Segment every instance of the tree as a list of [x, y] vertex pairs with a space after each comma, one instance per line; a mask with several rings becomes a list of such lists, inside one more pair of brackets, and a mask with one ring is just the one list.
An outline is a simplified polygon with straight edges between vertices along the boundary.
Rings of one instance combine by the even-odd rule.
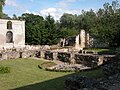
[[75, 15], [64, 13], [60, 19], [60, 23], [61, 37], [63, 38], [67, 38], [68, 37], [77, 35], [79, 31], [79, 28], [77, 24], [78, 24], [77, 21], [78, 17], [77, 19], [77, 15]]
[[108, 3], [106, 3], [102, 6], [104, 7], [103, 9], [99, 9], [97, 13], [97, 20], [95, 22], [95, 26], [91, 28], [92, 35], [97, 38], [98, 41], [99, 39], [99, 42], [102, 42], [107, 44], [111, 47], [115, 47], [120, 45], [119, 40], [120, 36], [119, 35], [120, 31], [119, 27], [120, 29], [120, 20], [119, 22], [120, 17], [120, 13], [117, 11], [119, 11], [118, 6], [119, 5], [117, 1], [117, 0], [111, 3], [113, 4], [111, 5]]
[[22, 16], [18, 18], [25, 20], [26, 23], [25, 30], [26, 28], [25, 32], [26, 36], [25, 34], [26, 39], [25, 37], [26, 41], [26, 44], [31, 44], [29, 45], [35, 44], [33, 45], [38, 45], [42, 44], [41, 40], [42, 38], [41, 37], [41, 33], [44, 28], [44, 18], [41, 16], [32, 14], [24, 13], [26, 14], [22, 14]]
[[18, 18], [14, 13], [12, 19], [15, 20], [19, 19]]
[[48, 15], [45, 19], [41, 16], [32, 14], [24, 14], [20, 17], [14, 16], [14, 19], [19, 18], [17, 19], [22, 19], [26, 21], [26, 43], [29, 44], [33, 44], [37, 45], [39, 44], [43, 45], [48, 44], [48, 45], [57, 44], [59, 40], [59, 38], [65, 38], [77, 35], [81, 29], [85, 29], [88, 33], [89, 32], [92, 37], [98, 40], [98, 42], [102, 42], [109, 45], [111, 47], [116, 47], [120, 46], [120, 41], [119, 43], [120, 37], [120, 9], [118, 1], [116, 0], [117, 1], [113, 1], [112, 4], [106, 3], [103, 6], [103, 8], [100, 8], [97, 12], [93, 12], [95, 11], [91, 9], [92, 10], [86, 11], [82, 10], [82, 14], [78, 15], [74, 15], [66, 13], [62, 15], [59, 22], [56, 22], [52, 16], [50, 15]]
[[58, 42], [58, 40], [60, 36], [60, 34], [59, 36], [60, 32], [59, 27], [58, 29], [56, 23], [54, 19], [51, 15], [48, 15], [45, 19], [45, 28], [47, 32], [46, 39], [46, 44], [50, 45], [55, 44], [59, 43]]
[[2, 16], [3, 19], [11, 19], [7, 14], [3, 13]]
[[2, 13], [3, 7], [5, 4], [5, 0], [0, 0], [0, 18], [2, 18], [3, 12]]

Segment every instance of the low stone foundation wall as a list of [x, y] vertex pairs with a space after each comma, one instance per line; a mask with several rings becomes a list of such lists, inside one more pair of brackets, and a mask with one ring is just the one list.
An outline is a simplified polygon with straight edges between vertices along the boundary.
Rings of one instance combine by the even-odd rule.
[[1, 60], [14, 59], [21, 57], [20, 56], [19, 52], [14, 51], [12, 52], [4, 52], [0, 53], [1, 56], [0, 59]]
[[101, 77], [103, 78], [98, 79], [94, 80], [96, 79], [92, 79], [85, 77], [77, 76], [69, 78], [68, 77], [65, 81], [65, 89], [63, 90], [119, 90], [120, 80], [120, 54], [115, 55], [117, 56], [106, 56], [105, 54], [104, 58], [105, 56], [105, 63], [102, 67], [103, 75], [105, 75]]
[[27, 58], [35, 56], [35, 54], [36, 54], [34, 50], [30, 50], [28, 51], [24, 51], [20, 52], [21, 56], [21, 58]]
[[23, 58], [27, 58], [35, 56], [36, 52], [35, 54], [35, 51], [31, 50], [32, 51], [15, 51], [5, 52], [1, 52], [0, 55], [0, 60], [5, 60], [12, 59]]
[[58, 52], [57, 59], [63, 62], [66, 62], [70, 63], [70, 62], [71, 57], [70, 59], [71, 55], [72, 54], [63, 52]]
[[103, 64], [104, 57], [99, 55], [87, 55], [75, 54], [75, 60], [77, 64], [82, 64], [89, 67], [95, 67], [100, 65]]
[[93, 55], [89, 54], [91, 55], [85, 54], [80, 54], [72, 52], [73, 53], [67, 52], [59, 52], [45, 51], [44, 52], [42, 51], [41, 57], [45, 59], [52, 60], [59, 60], [63, 62], [70, 63], [72, 63], [74, 60], [74, 63], [78, 64], [82, 64], [89, 67], [95, 67], [100, 65], [103, 64], [104, 60], [104, 56], [98, 55]]
[[47, 51], [43, 54], [46, 54], [44, 55], [45, 57], [44, 58], [48, 60], [53, 60], [53, 52]]
[[0, 60], [14, 59], [19, 58], [23, 58], [36, 57], [45, 59], [50, 60], [59, 60], [63, 62], [69, 63], [69, 64], [71, 63], [82, 64], [89, 67], [94, 67], [98, 66], [102, 64], [107, 60], [110, 60], [111, 57], [109, 55], [107, 58], [107, 56], [91, 54], [81, 54], [74, 52], [61, 52], [46, 50], [48, 51], [42, 50], [27, 50], [23, 51], [25, 50], [19, 50], [21, 51], [17, 51], [1, 52], [0, 55]]
[[19, 52], [14, 51], [12, 52], [5, 53], [7, 54], [7, 59], [16, 59], [20, 57], [20, 56]]

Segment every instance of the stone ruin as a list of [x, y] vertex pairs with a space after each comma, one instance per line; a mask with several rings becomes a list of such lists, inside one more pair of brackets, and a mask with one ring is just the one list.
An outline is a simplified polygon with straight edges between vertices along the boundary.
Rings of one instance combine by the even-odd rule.
[[[25, 49], [15, 50], [15, 49], [7, 51], [1, 51], [0, 56], [0, 60], [7, 60], [11, 59], [24, 58], [35, 57], [48, 60], [56, 60], [66, 63], [63, 65], [57, 65], [59, 66], [55, 68], [64, 68], [62, 69], [67, 68], [71, 69], [75, 68], [80, 70], [84, 67], [84, 69], [96, 68], [97, 67], [101, 65], [106, 61], [108, 60], [106, 59], [110, 59], [106, 56], [88, 53], [79, 53], [75, 51], [73, 52], [74, 51], [70, 52], [71, 51], [67, 52], [64, 52], [60, 50], [61, 51], [57, 50], [55, 50], [43, 49], [46, 47], [44, 47], [38, 50], [29, 50]], [[62, 66], [64, 67], [61, 67]], [[77, 68], [76, 67], [77, 65]]]
[[25, 47], [25, 21], [19, 20], [14, 20], [0, 19], [0, 50], [4, 48], [5, 49], [9, 49], [14, 47], [18, 48], [22, 48]]
[[79, 35], [67, 38], [61, 39], [60, 44], [61, 47], [69, 46], [73, 46], [74, 48], [74, 49], [78, 51], [79, 50], [83, 50], [83, 48], [88, 48], [92, 46], [92, 39], [90, 35], [88, 34], [90, 33], [88, 33], [84, 30], [83, 29], [81, 30]]
[[76, 76], [70, 77], [65, 80], [65, 86], [64, 90], [119, 90], [120, 88], [119, 84], [120, 86], [120, 54], [115, 55], [117, 56], [110, 58], [113, 60], [108, 59], [110, 60], [106, 61], [105, 65], [104, 65], [100, 68], [102, 68], [103, 75], [102, 78], [96, 79], [92, 79], [87, 77], [81, 76]]
[[[119, 63], [120, 55], [115, 56], [103, 55], [99, 55], [91, 53], [86, 53], [83, 51], [81, 51], [85, 53], [79, 53], [75, 51], [76, 52], [64, 52], [52, 50], [48, 50], [50, 49], [47, 47], [48, 49], [44, 49], [45, 47], [42, 48], [38, 50], [28, 50], [22, 49], [24, 50], [18, 50], [18, 51], [14, 49], [13, 50], [5, 51], [1, 51], [0, 56], [0, 60], [4, 60], [20, 58], [24, 58], [35, 57], [43, 59], [52, 60], [58, 60], [66, 63], [63, 65], [61, 64], [54, 67], [54, 69], [60, 69], [60, 70], [64, 69], [77, 70], [88, 69], [95, 68], [99, 66], [104, 64], [105, 63], [109, 63], [103, 67], [103, 70], [105, 74], [108, 78], [109, 79], [102, 78], [104, 79], [98, 80], [92, 79], [85, 77], [78, 77], [80, 76], [73, 77], [66, 79], [65, 84], [65, 90], [98, 90], [109, 90], [110, 87], [109, 86], [113, 84], [115, 83], [113, 82], [120, 82], [120, 79], [119, 74], [116, 73], [120, 73]], [[115, 75], [111, 77], [109, 77], [107, 76], [110, 75]], [[118, 79], [113, 79], [116, 78]], [[115, 58], [115, 62], [114, 60]], [[74, 64], [73, 62], [74, 60]]]

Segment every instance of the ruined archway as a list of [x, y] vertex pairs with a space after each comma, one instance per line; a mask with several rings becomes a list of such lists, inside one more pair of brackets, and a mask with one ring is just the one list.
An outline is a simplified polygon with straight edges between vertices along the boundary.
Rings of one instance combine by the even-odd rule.
[[7, 23], [7, 29], [12, 29], [12, 23], [13, 22], [9, 21]]

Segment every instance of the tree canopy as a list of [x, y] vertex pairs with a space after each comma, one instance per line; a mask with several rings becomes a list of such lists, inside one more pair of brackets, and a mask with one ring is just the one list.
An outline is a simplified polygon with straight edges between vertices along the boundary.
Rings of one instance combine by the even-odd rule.
[[[97, 39], [98, 42], [102, 42], [110, 46], [111, 47], [116, 47], [120, 46], [120, 41], [119, 43], [120, 37], [120, 6], [117, 0], [116, 1], [112, 1], [112, 3], [105, 3], [103, 6], [103, 8], [101, 8], [97, 11], [92, 10], [86, 11], [82, 10], [82, 14], [78, 15], [74, 15], [66, 13], [63, 14], [58, 22], [54, 20], [54, 18], [50, 15], [46, 16], [46, 18], [43, 18], [42, 16], [31, 14], [25, 13], [18, 17], [15, 15], [14, 14], [12, 19], [22, 19], [26, 21], [26, 27], [25, 25], [26, 31], [26, 44], [43, 45], [47, 44], [49, 45], [56, 44], [58, 43], [60, 38], [65, 38], [77, 35], [80, 31], [81, 29], [85, 29], [86, 31], [90, 33], [90, 34], [93, 38]], [[1, 0], [0, 5], [1, 3], [1, 8], [4, 4], [5, 0]], [[4, 15], [5, 18], [8, 18], [7, 15]]]
[[0, 0], [0, 18], [2, 18], [3, 12], [2, 13], [3, 7], [5, 4], [5, 0]]

